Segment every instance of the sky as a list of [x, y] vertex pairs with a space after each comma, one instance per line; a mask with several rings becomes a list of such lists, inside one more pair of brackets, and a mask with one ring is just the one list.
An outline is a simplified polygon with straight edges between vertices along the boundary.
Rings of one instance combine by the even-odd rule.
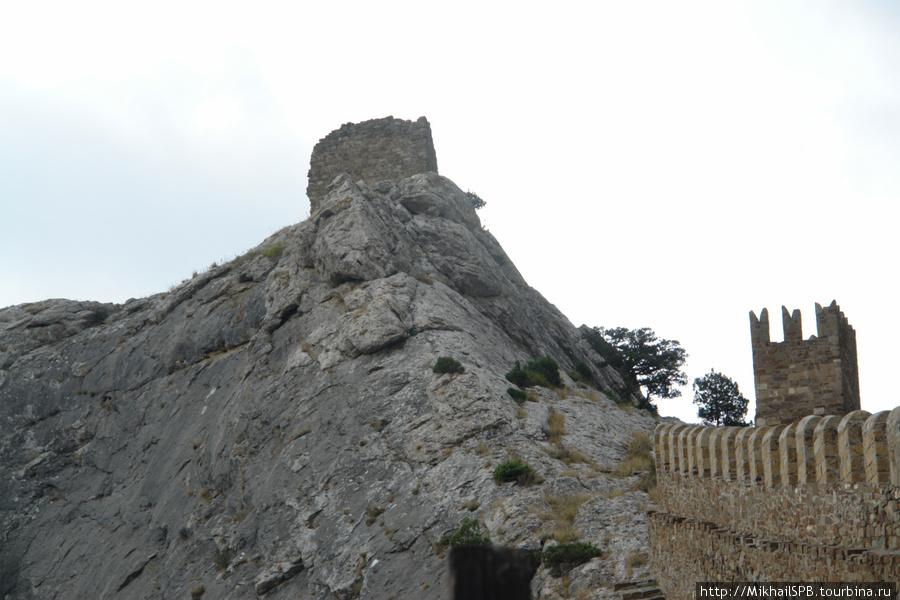
[[[279, 229], [308, 217], [307, 172], [314, 143], [342, 124], [389, 116], [411, 120], [425, 115], [431, 124], [440, 173], [488, 202], [479, 215], [527, 280], [576, 325], [651, 327], [661, 338], [678, 340], [690, 356], [685, 369], [690, 381], [714, 369], [734, 379], [755, 410], [748, 314], [769, 308], [773, 342], [782, 340], [780, 306], [802, 310], [804, 337], [815, 334], [815, 304], [836, 300], [857, 332], [862, 408], [874, 412], [895, 407], [893, 341], [900, 338], [894, 311], [900, 181], [900, 5], [886, 1], [776, 0], [529, 2], [102, 2], [46, 2], [0, 3], [0, 307], [54, 297], [115, 302], [159, 293], [213, 263], [239, 255]], [[679, 399], [656, 401], [661, 413], [697, 422], [689, 384]]]

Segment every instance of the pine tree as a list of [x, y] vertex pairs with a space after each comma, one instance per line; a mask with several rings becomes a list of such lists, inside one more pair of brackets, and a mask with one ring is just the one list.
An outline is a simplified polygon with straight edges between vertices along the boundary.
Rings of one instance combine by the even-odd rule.
[[747, 412], [748, 400], [740, 393], [738, 385], [731, 379], [713, 369], [705, 377], [694, 379], [693, 388], [695, 393], [693, 402], [698, 406], [698, 416], [703, 420], [704, 424], [719, 426], [745, 426], [744, 418]]

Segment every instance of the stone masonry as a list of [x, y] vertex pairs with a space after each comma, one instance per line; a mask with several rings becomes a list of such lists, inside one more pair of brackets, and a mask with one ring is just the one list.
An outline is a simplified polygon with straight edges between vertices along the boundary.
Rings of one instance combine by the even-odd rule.
[[650, 561], [661, 589], [669, 600], [691, 599], [696, 581], [798, 581], [885, 582], [900, 583], [900, 408], [873, 414], [859, 410], [841, 417], [810, 415], [793, 424], [757, 427], [709, 427], [674, 424], [657, 425], [654, 438], [658, 487], [658, 510], [649, 513]]
[[343, 173], [349, 174], [354, 181], [364, 180], [371, 184], [384, 180], [398, 181], [415, 174], [438, 171], [430, 125], [424, 116], [414, 122], [390, 117], [355, 124], [347, 123], [320, 140], [314, 148], [311, 157], [307, 192], [310, 202], [310, 214], [314, 213], [334, 178]]
[[768, 309], [763, 309], [758, 319], [751, 310], [750, 323], [757, 406], [756, 426], [787, 424], [800, 420], [804, 415], [845, 415], [860, 408], [859, 383], [855, 332], [835, 301], [826, 308], [816, 303], [817, 336], [802, 340], [801, 317], [799, 309], [790, 313], [782, 306], [784, 342], [770, 342]]

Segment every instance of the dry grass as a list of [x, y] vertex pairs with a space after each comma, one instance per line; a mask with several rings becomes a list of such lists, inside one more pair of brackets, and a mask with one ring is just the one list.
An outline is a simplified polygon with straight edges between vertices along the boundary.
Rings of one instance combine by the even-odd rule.
[[565, 425], [565, 415], [551, 410], [548, 415], [547, 423], [543, 430], [549, 441], [555, 446], [546, 451], [551, 458], [563, 461], [565, 464], [582, 463], [590, 464], [592, 462], [585, 454], [578, 450], [567, 447], [562, 443], [562, 436], [566, 434]]
[[642, 432], [637, 432], [633, 434], [628, 446], [628, 453], [624, 459], [614, 469], [613, 474], [620, 476], [628, 476], [641, 473], [649, 472], [653, 468], [654, 462], [652, 452], [652, 443], [648, 435]]
[[656, 476], [655, 462], [652, 451], [652, 442], [648, 434], [640, 432], [635, 432], [628, 445], [628, 455], [612, 470], [612, 474], [621, 477], [626, 477], [634, 475], [641, 475], [638, 481], [632, 486], [632, 490], [642, 491], [648, 494], [653, 502], [657, 502], [656, 487], [657, 483]]
[[651, 455], [653, 448], [653, 444], [649, 434], [642, 432], [635, 432], [633, 435], [629, 443], [629, 452], [634, 454]]
[[367, 517], [366, 521], [366, 525], [370, 526], [384, 513], [386, 509], [380, 506], [374, 506], [367, 509], [366, 513]]
[[575, 463], [581, 463], [590, 464], [591, 460], [585, 454], [578, 450], [567, 447], [559, 443], [555, 448], [552, 448], [546, 452], [550, 457], [561, 461], [568, 465]]
[[639, 456], [628, 456], [619, 463], [614, 470], [614, 474], [620, 476], [629, 476], [645, 472], [650, 469], [650, 461], [643, 457]]
[[372, 427], [375, 431], [380, 433], [390, 422], [386, 419], [369, 419], [367, 422], [368, 425]]
[[311, 431], [311, 427], [307, 425], [303, 425], [293, 430], [289, 435], [287, 439], [287, 443], [291, 442], [310, 433]]
[[549, 504], [549, 509], [538, 514], [539, 518], [544, 521], [552, 522], [552, 526], [543, 530], [545, 535], [554, 539], [561, 543], [565, 543], [577, 539], [577, 534], [574, 529], [574, 521], [579, 508], [583, 503], [592, 498], [593, 494], [575, 494], [573, 495], [545, 495], [544, 500]]
[[311, 357], [314, 361], [318, 362], [318, 358], [317, 354], [311, 345], [303, 341], [300, 345], [300, 349]]
[[596, 403], [601, 401], [601, 395], [596, 391], [592, 389], [588, 388], [579, 388], [577, 391], [577, 396], [584, 398]]
[[483, 456], [488, 454], [489, 453], [489, 449], [488, 448], [483, 442], [479, 442], [475, 449], [475, 451], [479, 454]]
[[629, 567], [636, 568], [642, 566], [647, 563], [648, 558], [646, 554], [640, 553], [636, 551], [630, 551], [626, 558], [626, 565]]
[[565, 415], [551, 410], [548, 415], [547, 424], [543, 429], [544, 432], [550, 442], [557, 446], [561, 446], [561, 437], [566, 434], [565, 427]]
[[644, 565], [647, 561], [647, 555], [639, 553], [635, 551], [631, 551], [626, 557], [625, 564], [626, 578], [631, 580], [634, 576], [633, 569]]

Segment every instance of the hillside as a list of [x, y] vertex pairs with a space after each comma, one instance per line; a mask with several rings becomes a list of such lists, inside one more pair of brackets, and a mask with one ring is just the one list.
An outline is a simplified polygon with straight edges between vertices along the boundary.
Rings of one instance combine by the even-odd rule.
[[[119, 305], [55, 300], [0, 309], [0, 597], [13, 599], [130, 598], [445, 598], [445, 564], [435, 543], [469, 517], [480, 518], [495, 543], [539, 549], [554, 521], [546, 515], [561, 497], [583, 501], [573, 522], [576, 535], [611, 552], [570, 573], [569, 588], [542, 568], [533, 585], [539, 597], [606, 597], [605, 581], [646, 573], [646, 567], [626, 565], [629, 550], [646, 551], [646, 494], [628, 491], [635, 479], [609, 475], [635, 432], [651, 432], [656, 422], [645, 412], [621, 408], [605, 395], [621, 393], [622, 381], [582, 340], [575, 326], [526, 283], [493, 237], [482, 226], [466, 195], [448, 179], [431, 173], [367, 185], [344, 176], [335, 179], [309, 219], [279, 231], [246, 255], [195, 276], [169, 292]], [[534, 387], [532, 398], [520, 405], [508, 395], [505, 374], [516, 362], [551, 355], [565, 372], [583, 361], [592, 367], [593, 386], [579, 385], [564, 375], [565, 391]], [[492, 481], [493, 468], [514, 454], [529, 463], [545, 481], [529, 486]], [[458, 374], [434, 374], [431, 367], [441, 355], [456, 358], [466, 370]], [[562, 436], [547, 435], [552, 413], [565, 417]]]

